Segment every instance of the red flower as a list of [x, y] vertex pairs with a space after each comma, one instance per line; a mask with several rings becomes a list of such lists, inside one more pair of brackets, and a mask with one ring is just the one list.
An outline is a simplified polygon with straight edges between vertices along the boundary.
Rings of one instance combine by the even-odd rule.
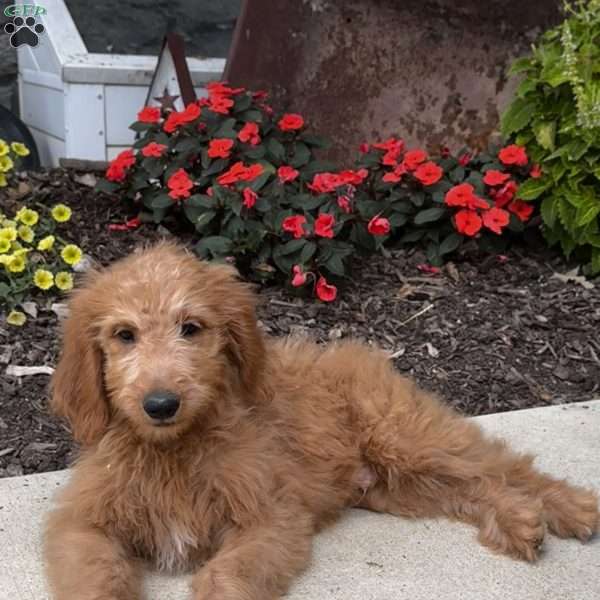
[[302, 116], [298, 114], [292, 113], [287, 113], [279, 120], [278, 124], [279, 128], [283, 131], [291, 131], [298, 130], [302, 128], [304, 124], [304, 120]]
[[246, 166], [240, 161], [231, 166], [229, 170], [222, 174], [217, 179], [217, 183], [224, 186], [233, 184], [240, 181], [252, 181], [264, 172], [264, 168], [259, 163], [248, 166]]
[[474, 210], [478, 208], [483, 209], [488, 209], [489, 207], [488, 203], [484, 200], [475, 195], [473, 186], [467, 183], [463, 183], [453, 187], [446, 193], [444, 201], [447, 206], [456, 207], [462, 207], [470, 210]]
[[433, 162], [426, 162], [417, 167], [414, 172], [414, 177], [418, 180], [425, 186], [433, 185], [441, 179], [443, 175], [443, 169]]
[[254, 191], [247, 187], [243, 191], [243, 206], [249, 209], [253, 208], [256, 202], [258, 195]]
[[466, 166], [469, 164], [473, 157], [470, 153], [466, 153], [459, 157], [458, 162], [460, 166]]
[[321, 301], [327, 302], [331, 302], [335, 300], [337, 295], [337, 290], [336, 286], [327, 283], [326, 279], [321, 276], [317, 282], [316, 287], [316, 293], [318, 297]]
[[234, 101], [229, 98], [222, 96], [214, 96], [209, 99], [208, 107], [212, 112], [220, 114], [229, 114], [229, 109], [234, 105]]
[[529, 173], [530, 177], [536, 179], [541, 177], [542, 175], [542, 169], [540, 165], [538, 164], [534, 164], [531, 169]]
[[169, 195], [172, 199], [176, 200], [178, 199], [190, 197], [193, 183], [184, 169], [180, 168], [168, 179], [167, 186], [170, 190]]
[[222, 96], [226, 97], [239, 94], [245, 91], [245, 88], [241, 87], [237, 88], [232, 88], [223, 82], [211, 82], [207, 84], [206, 88], [210, 96]]
[[161, 116], [161, 112], [159, 108], [146, 106], [142, 110], [138, 112], [137, 116], [137, 120], [144, 123], [155, 123], [159, 121]]
[[252, 98], [257, 101], [261, 101], [267, 99], [269, 95], [267, 91], [261, 90], [259, 90], [252, 93]]
[[214, 139], [209, 142], [208, 153], [209, 158], [227, 158], [231, 155], [231, 150], [234, 144], [233, 140], [226, 138], [222, 138], [218, 139]]
[[444, 146], [440, 148], [440, 154], [442, 158], [448, 158], [450, 155], [450, 150], [448, 147]]
[[287, 232], [292, 233], [294, 238], [298, 239], [303, 237], [305, 233], [303, 226], [306, 222], [306, 218], [301, 215], [296, 215], [285, 218], [282, 223], [282, 229]]
[[341, 171], [338, 175], [340, 185], [348, 184], [349, 185], [360, 185], [368, 176], [368, 169], [362, 168], [357, 171], [349, 170]]
[[502, 228], [509, 224], [510, 216], [508, 212], [502, 209], [495, 207], [493, 207], [483, 213], [483, 225], [495, 233], [500, 235], [502, 232]]
[[315, 234], [321, 237], [329, 238], [333, 238], [334, 234], [333, 227], [335, 223], [334, 215], [321, 213], [315, 221], [314, 226]]
[[180, 113], [176, 111], [172, 111], [168, 116], [163, 124], [163, 130], [168, 133], [173, 133], [179, 126], [183, 124], [180, 117]]
[[299, 171], [290, 166], [285, 166], [285, 165], [278, 168], [277, 174], [279, 179], [281, 183], [286, 183], [294, 181], [299, 175]]
[[305, 284], [307, 279], [307, 274], [302, 271], [302, 267], [299, 265], [294, 265], [292, 269], [294, 275], [290, 284], [295, 287], [299, 287]]
[[318, 193], [328, 193], [333, 191], [342, 184], [339, 180], [338, 176], [332, 173], [325, 172], [323, 173], [319, 173], [314, 175], [312, 183], [306, 185], [308, 188]]
[[400, 140], [392, 137], [382, 142], [374, 143], [373, 148], [389, 151], [391, 150], [396, 151], [399, 153], [404, 149], [404, 144], [403, 140]]
[[521, 221], [526, 222], [531, 216], [534, 210], [534, 206], [528, 203], [518, 199], [511, 202], [508, 206], [508, 210], [517, 216]]
[[126, 178], [127, 172], [128, 169], [135, 164], [136, 160], [134, 153], [131, 149], [127, 149], [118, 154], [111, 162], [105, 173], [106, 178], [110, 181], [121, 182]]
[[346, 213], [349, 214], [351, 211], [350, 197], [343, 195], [337, 198], [337, 203], [341, 210]]
[[510, 174], [504, 173], [501, 171], [491, 169], [486, 172], [483, 178], [484, 183], [489, 186], [496, 186], [501, 185], [506, 182], [510, 178]]
[[154, 157], [158, 158], [162, 155], [167, 147], [166, 145], [154, 142], [150, 142], [150, 143], [143, 147], [141, 151], [142, 155], [146, 157]]
[[126, 169], [120, 164], [113, 161], [109, 166], [105, 172], [105, 176], [109, 181], [118, 182], [123, 182], [126, 177]]
[[403, 163], [409, 171], [414, 171], [418, 166], [420, 164], [424, 162], [428, 159], [428, 155], [425, 151], [418, 149], [406, 152], [404, 156]]
[[514, 144], [501, 149], [498, 155], [499, 160], [506, 165], [512, 165], [523, 166], [527, 164], [528, 158], [524, 147]]
[[368, 143], [361, 143], [359, 147], [359, 151], [362, 153], [367, 153], [370, 151], [370, 147]]
[[112, 223], [107, 226], [110, 231], [127, 231], [136, 229], [141, 226], [141, 221], [139, 217], [135, 217], [128, 220], [124, 223]]
[[370, 233], [375, 236], [380, 236], [387, 235], [390, 231], [390, 223], [388, 219], [377, 215], [370, 220], [367, 228]]
[[386, 173], [382, 176], [382, 181], [388, 183], [396, 183], [400, 181], [403, 175], [407, 173], [407, 170], [404, 164], [398, 164], [393, 170]]
[[510, 180], [501, 188], [493, 194], [490, 191], [490, 194], [493, 198], [496, 207], [500, 208], [504, 208], [508, 203], [512, 201], [518, 189], [518, 185], [514, 181]]
[[254, 146], [260, 143], [261, 139], [259, 133], [259, 128], [257, 123], [251, 122], [247, 122], [239, 132], [237, 137], [240, 141], [244, 143], [248, 143]]
[[472, 237], [482, 228], [482, 220], [476, 212], [472, 210], [462, 209], [455, 214], [455, 227], [459, 233]]
[[201, 115], [201, 110], [197, 103], [190, 103], [185, 109], [185, 110], [179, 113], [180, 117], [182, 123], [189, 123], [197, 119]]
[[420, 264], [416, 265], [417, 270], [421, 272], [429, 275], [433, 275], [437, 274], [441, 272], [441, 269], [438, 267], [423, 263], [424, 264]]

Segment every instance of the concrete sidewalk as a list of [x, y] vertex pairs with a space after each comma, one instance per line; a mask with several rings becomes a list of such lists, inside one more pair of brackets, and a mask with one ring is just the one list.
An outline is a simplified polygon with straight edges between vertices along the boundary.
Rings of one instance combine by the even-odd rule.
[[[600, 537], [587, 544], [548, 537], [542, 559], [534, 566], [494, 555], [477, 544], [472, 527], [443, 521], [410, 521], [353, 510], [337, 525], [317, 537], [312, 566], [293, 588], [287, 600], [598, 600], [600, 596]], [[568, 477], [572, 482], [600, 489], [600, 401], [522, 411], [480, 417], [478, 421], [489, 433], [503, 436], [517, 449], [539, 453], [539, 466], [557, 476]], [[49, 598], [44, 586], [40, 554], [40, 525], [54, 491], [65, 482], [66, 472], [0, 480], [0, 600], [45, 600]], [[188, 598], [186, 579], [148, 576], [146, 600], [184, 600]]]

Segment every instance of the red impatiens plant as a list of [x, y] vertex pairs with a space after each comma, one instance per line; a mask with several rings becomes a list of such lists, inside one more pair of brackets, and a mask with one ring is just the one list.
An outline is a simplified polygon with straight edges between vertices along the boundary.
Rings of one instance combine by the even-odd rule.
[[523, 147], [512, 145], [501, 149], [496, 155], [461, 153], [457, 159], [444, 150], [440, 159], [432, 160], [424, 150], [418, 149], [405, 150], [402, 140], [391, 138], [383, 142], [361, 145], [362, 156], [358, 165], [371, 170], [366, 194], [359, 193], [358, 207], [366, 218], [373, 217], [373, 228], [382, 221], [389, 226], [383, 235], [400, 231], [399, 241], [406, 243], [424, 243], [431, 265], [441, 265], [445, 256], [458, 249], [463, 242], [474, 239], [486, 250], [498, 250], [503, 242], [502, 235], [506, 230], [520, 231], [533, 214], [534, 206], [518, 199], [518, 187], [521, 182], [539, 172], [539, 167], [530, 163]]
[[117, 191], [142, 206], [142, 211], [155, 221], [184, 216], [201, 236], [195, 250], [202, 256], [233, 259], [241, 270], [255, 279], [264, 280], [272, 278], [280, 272], [295, 287], [311, 287], [322, 301], [331, 301], [337, 296], [335, 282], [347, 274], [349, 257], [353, 254], [357, 243], [367, 250], [375, 250], [378, 238], [389, 233], [389, 224], [384, 218], [362, 215], [353, 209], [355, 191], [369, 175], [366, 169], [337, 171], [329, 165], [315, 161], [313, 150], [325, 144], [307, 133], [303, 116], [292, 113], [275, 116], [262, 92], [254, 93], [220, 83], [208, 84], [208, 96], [178, 111], [146, 107], [139, 112], [137, 121], [130, 127], [140, 133], [133, 149], [122, 152], [111, 162], [100, 188], [106, 191]]

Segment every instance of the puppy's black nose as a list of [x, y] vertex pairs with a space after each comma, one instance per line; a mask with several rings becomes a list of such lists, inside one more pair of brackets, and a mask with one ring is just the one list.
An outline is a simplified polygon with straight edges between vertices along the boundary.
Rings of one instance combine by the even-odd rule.
[[173, 392], [162, 390], [155, 390], [146, 395], [143, 402], [143, 407], [146, 413], [152, 418], [158, 420], [165, 420], [174, 416], [179, 408], [180, 402], [179, 397]]

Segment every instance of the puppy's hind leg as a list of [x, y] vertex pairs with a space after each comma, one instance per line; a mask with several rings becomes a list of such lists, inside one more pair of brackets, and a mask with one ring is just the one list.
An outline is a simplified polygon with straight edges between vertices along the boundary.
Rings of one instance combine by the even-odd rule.
[[485, 438], [477, 426], [444, 407], [428, 395], [413, 387], [407, 394], [406, 383], [398, 377], [398, 387], [403, 401], [387, 403], [386, 410], [370, 421], [362, 447], [364, 458], [377, 473], [378, 483], [366, 493], [360, 505], [365, 508], [410, 517], [430, 517], [445, 516], [473, 524], [479, 528], [478, 541], [492, 549], [521, 559], [532, 560], [536, 558], [545, 533], [542, 501], [528, 490], [508, 485], [506, 476], [522, 458], [508, 451], [502, 442]]

